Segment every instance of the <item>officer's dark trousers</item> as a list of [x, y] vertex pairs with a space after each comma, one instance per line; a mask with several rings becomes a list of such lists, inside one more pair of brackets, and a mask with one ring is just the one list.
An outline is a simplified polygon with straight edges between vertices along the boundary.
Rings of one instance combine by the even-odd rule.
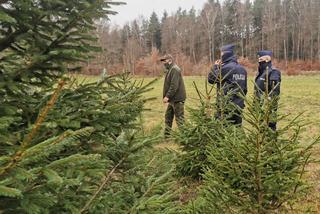
[[277, 107], [274, 107], [272, 110], [271, 117], [272, 115], [272, 120], [274, 121], [269, 122], [269, 128], [270, 128], [274, 131], [278, 130], [277, 129], [277, 124], [276, 120], [277, 116]]
[[[235, 110], [232, 112], [224, 112], [223, 116], [225, 117], [223, 118], [227, 118], [227, 122], [228, 120], [231, 124], [241, 126], [242, 124], [242, 116], [240, 111], [239, 110]], [[221, 119], [222, 115], [221, 117], [221, 112], [218, 112], [216, 115], [216, 119]]]
[[278, 130], [277, 129], [277, 123], [269, 123], [269, 127], [274, 131]]
[[232, 124], [241, 126], [242, 124], [242, 120], [241, 113], [240, 111], [236, 111], [236, 113], [235, 111], [229, 119], [228, 119]]
[[[270, 114], [271, 118], [271, 120], [268, 125], [271, 130], [276, 131], [277, 131], [277, 111], [278, 105], [277, 103], [274, 107], [273, 106]], [[260, 104], [261, 105], [262, 105], [261, 101]]]
[[173, 103], [169, 103], [165, 114], [165, 137], [171, 136], [170, 135], [171, 131], [174, 117], [175, 117], [178, 127], [182, 127], [181, 126], [184, 122], [184, 102], [177, 102]]

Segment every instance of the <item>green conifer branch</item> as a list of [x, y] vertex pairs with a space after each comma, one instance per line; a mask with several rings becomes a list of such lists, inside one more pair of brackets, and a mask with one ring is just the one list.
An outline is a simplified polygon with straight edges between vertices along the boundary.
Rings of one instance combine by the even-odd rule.
[[19, 150], [14, 155], [11, 160], [5, 167], [1, 168], [0, 169], [0, 176], [6, 173], [11, 169], [13, 168], [20, 162], [24, 155], [24, 153], [27, 148], [27, 147], [31, 142], [33, 138], [41, 126], [51, 108], [53, 107], [57, 100], [59, 95], [61, 92], [65, 83], [65, 80], [60, 80], [60, 81], [54, 93], [51, 97], [51, 98], [43, 110], [42, 110], [37, 119], [34, 126], [31, 131], [22, 143]]
[[51, 97], [51, 98], [45, 107], [41, 112], [37, 119], [33, 128], [31, 132], [23, 142], [21, 146], [22, 150], [26, 150], [25, 149], [31, 142], [33, 138], [41, 126], [46, 117], [51, 109], [52, 109], [58, 98], [58, 97], [62, 90], [65, 84], [65, 80], [60, 80], [56, 89], [54, 93]]
[[92, 196], [85, 205], [79, 212], [80, 214], [86, 212], [90, 207], [93, 202], [98, 196], [101, 192], [112, 177], [112, 176], [116, 171], [121, 164], [126, 160], [126, 156], [119, 161], [103, 179], [99, 187], [94, 193]]

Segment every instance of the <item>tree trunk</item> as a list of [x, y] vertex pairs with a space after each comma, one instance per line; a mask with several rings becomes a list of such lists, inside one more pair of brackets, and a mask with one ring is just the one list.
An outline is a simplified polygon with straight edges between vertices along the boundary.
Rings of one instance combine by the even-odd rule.
[[284, 40], [284, 51], [285, 65], [286, 70], [288, 68], [288, 64], [287, 49], [286, 40]]

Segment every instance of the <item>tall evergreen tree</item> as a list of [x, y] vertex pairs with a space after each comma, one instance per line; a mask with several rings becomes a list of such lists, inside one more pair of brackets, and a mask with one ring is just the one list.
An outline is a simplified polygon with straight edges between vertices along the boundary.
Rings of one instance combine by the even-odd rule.
[[253, 16], [253, 23], [254, 35], [258, 37], [260, 39], [258, 39], [260, 44], [259, 44], [258, 48], [260, 49], [264, 48], [262, 46], [262, 36], [263, 20], [264, 8], [265, 1], [261, 0], [255, 0], [253, 4], [252, 12]]
[[126, 46], [128, 42], [132, 35], [131, 28], [129, 24], [125, 24], [122, 30], [122, 36], [121, 41], [122, 39], [123, 46]]
[[163, 15], [161, 21], [161, 25], [163, 25], [166, 21], [168, 17], [168, 12], [165, 10], [163, 13]]
[[241, 1], [239, 0], [226, 0], [225, 3], [224, 7], [226, 8], [224, 16], [224, 23], [225, 31], [224, 35], [226, 38], [226, 43], [233, 43], [238, 41], [241, 37], [241, 30], [242, 32], [241, 25], [240, 26], [239, 23], [240, 17], [239, 10], [241, 6]]
[[161, 48], [161, 27], [157, 14], [154, 12], [153, 12], [150, 18], [149, 22], [148, 31], [150, 39], [150, 48], [157, 48], [159, 51]]

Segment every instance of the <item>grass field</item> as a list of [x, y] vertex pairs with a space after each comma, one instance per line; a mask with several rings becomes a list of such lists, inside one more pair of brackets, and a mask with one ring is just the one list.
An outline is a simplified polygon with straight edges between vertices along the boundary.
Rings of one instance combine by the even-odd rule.
[[[285, 114], [291, 114], [287, 119], [293, 118], [302, 112], [304, 114], [300, 117], [304, 122], [309, 123], [303, 130], [302, 136], [304, 141], [309, 141], [320, 134], [320, 75], [316, 76], [284, 76], [282, 82], [281, 88], [280, 113]], [[145, 106], [151, 110], [144, 112], [144, 119], [145, 127], [149, 128], [164, 122], [164, 114], [166, 107], [162, 102], [162, 89], [163, 79], [160, 79], [153, 85], [154, 89], [146, 94], [147, 97], [155, 97], [156, 99], [149, 102]], [[195, 82], [201, 91], [205, 92], [205, 85], [206, 77], [184, 77], [188, 97], [186, 103], [186, 110], [189, 107], [196, 107], [199, 103], [198, 96], [193, 86], [193, 82]], [[248, 82], [249, 91], [248, 89], [248, 95], [253, 95], [253, 78], [252, 76]], [[285, 125], [280, 122], [280, 126]], [[152, 80], [147, 78], [146, 81]]]

